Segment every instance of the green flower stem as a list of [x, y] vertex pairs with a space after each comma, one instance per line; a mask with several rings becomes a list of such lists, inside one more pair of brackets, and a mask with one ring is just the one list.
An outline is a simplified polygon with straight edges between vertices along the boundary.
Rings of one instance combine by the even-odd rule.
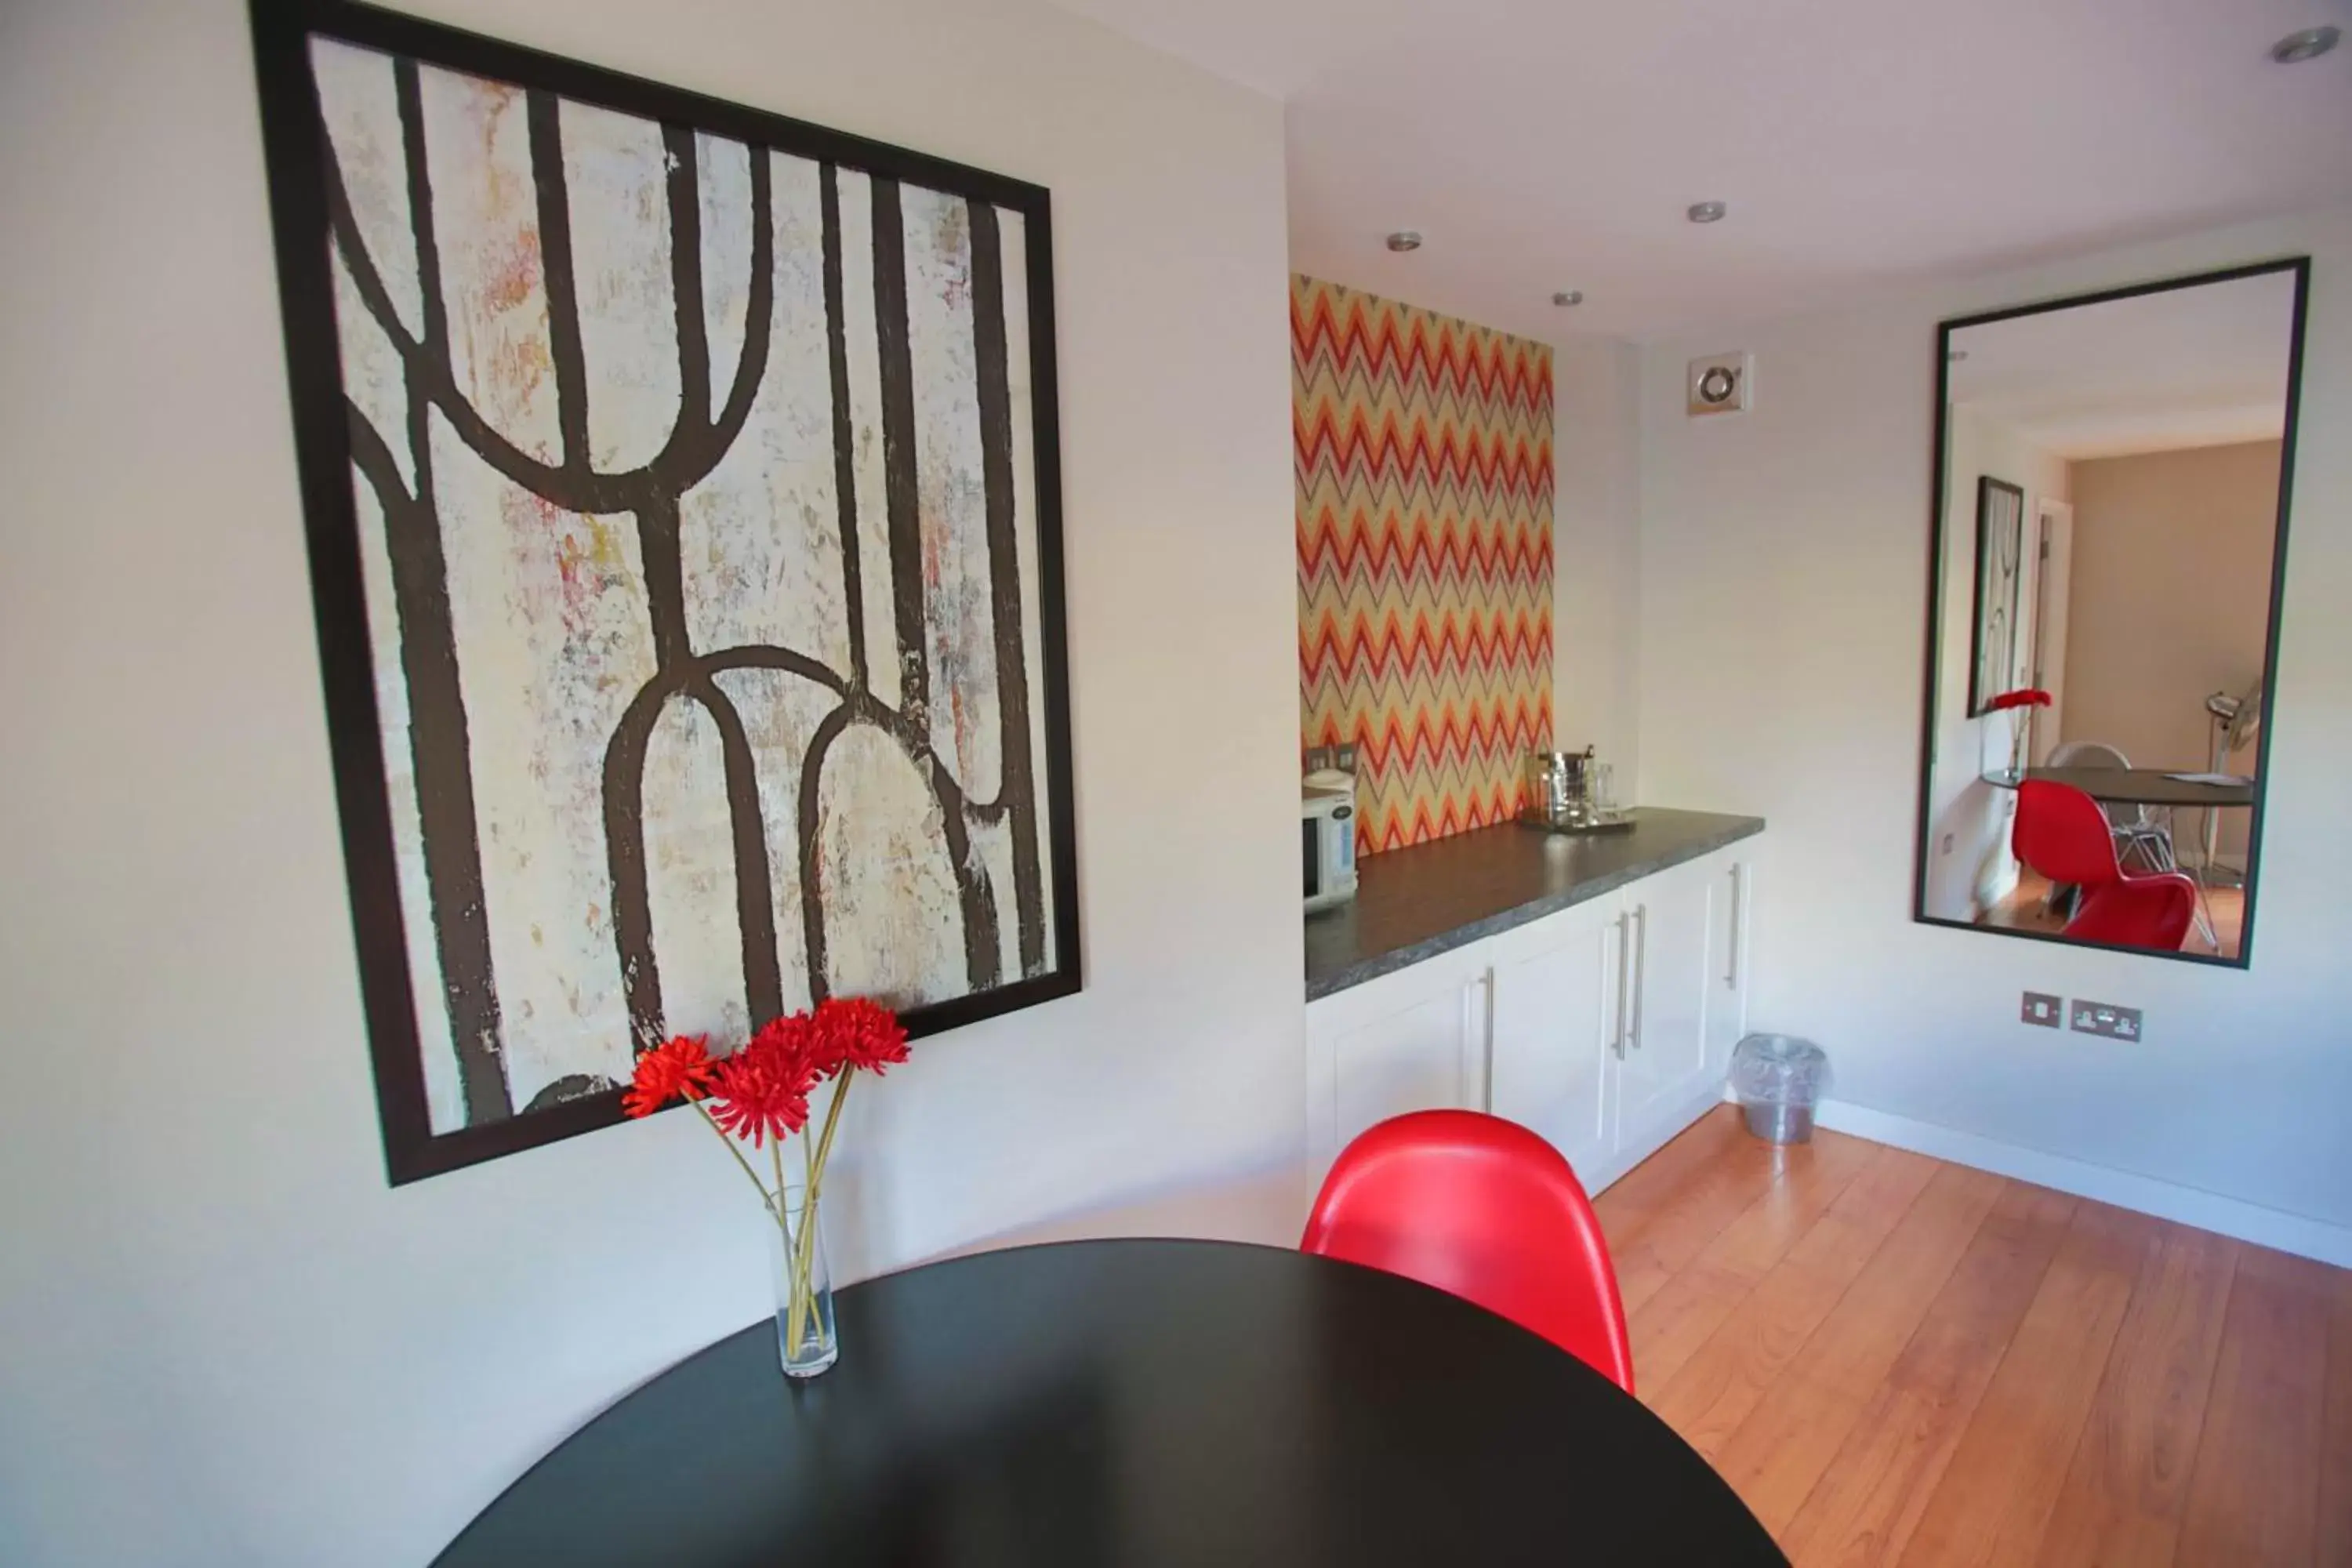
[[800, 1237], [794, 1238], [785, 1232], [793, 1246], [787, 1331], [789, 1342], [797, 1349], [805, 1312], [813, 1304], [812, 1275], [821, 1185], [855, 1068], [846, 1068], [837, 1083], [814, 1156], [808, 1160], [809, 1177], [803, 1205]]
[[821, 1138], [814, 1155], [810, 1179], [808, 1206], [813, 1211], [816, 1202], [820, 1184], [828, 1163], [830, 1152], [850, 1084], [856, 1070], [854, 1067], [845, 1068], [839, 1079], [828, 1110]]
[[[770, 1139], [770, 1149], [777, 1186], [778, 1200], [776, 1213], [788, 1270], [786, 1342], [788, 1355], [796, 1354], [802, 1342], [806, 1319], [805, 1293], [800, 1287], [800, 1278], [795, 1265], [796, 1250], [789, 1219], [782, 1163], [782, 1140]], [[804, 1208], [803, 1229], [806, 1224]]]
[[[722, 1130], [698, 1100], [687, 1101], [728, 1150], [762, 1200], [762, 1205], [778, 1226], [788, 1267], [787, 1344], [798, 1349], [805, 1328], [812, 1293], [808, 1283], [812, 1248], [805, 1241], [797, 1245], [788, 1217], [781, 1140], [769, 1140], [775, 1184], [772, 1194], [733, 1139]], [[835, 1121], [829, 1115], [820, 1152], [810, 1158], [811, 1184], [802, 1227], [804, 1237], [813, 1230], [815, 1173], [821, 1171], [824, 1153], [829, 1151]]]
[[[796, 1350], [805, 1325], [803, 1303], [810, 1293], [804, 1287], [803, 1274], [800, 1267], [798, 1241], [787, 1222], [782, 1229], [787, 1272], [787, 1340]], [[812, 1210], [807, 1204], [807, 1194], [812, 1194], [815, 1186], [814, 1135], [804, 1126], [800, 1137], [803, 1157], [804, 1184], [803, 1230], [807, 1229]]]
[[812, 1275], [816, 1237], [816, 1217], [822, 1183], [856, 1068], [847, 1068], [839, 1078], [820, 1133], [812, 1142], [806, 1130], [802, 1133], [806, 1185], [800, 1232], [795, 1237], [788, 1216], [782, 1140], [769, 1140], [774, 1182], [772, 1194], [733, 1139], [723, 1130], [698, 1100], [688, 1098], [687, 1101], [729, 1152], [751, 1184], [780, 1229], [788, 1265], [786, 1342], [796, 1351], [801, 1344], [813, 1304]]
[[782, 1224], [782, 1184], [780, 1179], [775, 1197], [771, 1197], [765, 1185], [732, 1139], [718, 1124], [699, 1100], [690, 1099], [688, 1102], [728, 1150], [748, 1179], [761, 1194], [763, 1205]]

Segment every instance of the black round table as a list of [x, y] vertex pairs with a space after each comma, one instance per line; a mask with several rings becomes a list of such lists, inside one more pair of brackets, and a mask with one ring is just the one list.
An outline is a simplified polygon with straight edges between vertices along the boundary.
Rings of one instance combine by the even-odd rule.
[[812, 1384], [789, 1386], [778, 1368], [772, 1322], [760, 1323], [684, 1361], [591, 1422], [510, 1487], [438, 1559], [441, 1567], [694, 1568], [1235, 1565], [1704, 1564], [1723, 1568], [1787, 1562], [1733, 1492], [1670, 1429], [1599, 1374], [1538, 1337], [1463, 1301], [1406, 1279], [1284, 1250], [1212, 1242], [1126, 1240], [1059, 1244], [979, 1255], [881, 1278], [840, 1295], [841, 1362]]

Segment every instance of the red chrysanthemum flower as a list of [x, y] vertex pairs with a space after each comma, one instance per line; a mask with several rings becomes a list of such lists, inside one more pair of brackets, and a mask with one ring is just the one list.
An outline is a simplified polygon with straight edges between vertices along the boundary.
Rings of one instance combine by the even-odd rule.
[[807, 1124], [809, 1094], [820, 1079], [813, 1050], [808, 1014], [796, 1014], [764, 1025], [746, 1045], [717, 1063], [712, 1075], [709, 1109], [714, 1121], [729, 1133], [760, 1146], [768, 1139], [783, 1140]]
[[625, 1113], [634, 1119], [648, 1116], [679, 1096], [698, 1100], [709, 1086], [714, 1065], [707, 1054], [708, 1036], [678, 1037], [636, 1056], [632, 1085], [621, 1101]]
[[908, 1060], [908, 1037], [895, 1012], [866, 998], [830, 998], [818, 1005], [811, 1020], [814, 1060], [823, 1075], [830, 1078], [847, 1070], [863, 1069], [880, 1075], [887, 1067]]

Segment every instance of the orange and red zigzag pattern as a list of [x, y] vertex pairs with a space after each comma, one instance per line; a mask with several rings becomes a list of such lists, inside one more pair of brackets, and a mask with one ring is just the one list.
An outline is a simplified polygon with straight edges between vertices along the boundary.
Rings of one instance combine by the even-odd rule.
[[1418, 395], [1445, 394], [1487, 410], [1514, 409], [1550, 429], [1553, 386], [1549, 347], [1297, 275], [1294, 278], [1292, 327], [1294, 365], [1309, 371], [1325, 364]]
[[1343, 520], [1331, 506], [1318, 507], [1310, 513], [1303, 504], [1299, 515], [1299, 563], [1302, 584], [1311, 590], [1341, 589], [1352, 583], [1400, 584], [1418, 589], [1493, 593], [1499, 584], [1531, 580], [1549, 570], [1548, 542], [1523, 532], [1506, 536], [1500, 529], [1480, 530], [1450, 520], [1413, 528], [1394, 510], [1384, 511], [1376, 523], [1360, 509]]
[[[1502, 611], [1483, 617], [1474, 610], [1458, 617], [1449, 609], [1433, 625], [1427, 614], [1415, 614], [1409, 624], [1392, 609], [1374, 626], [1369, 614], [1354, 617], [1323, 616], [1302, 637], [1302, 675], [1308, 687], [1360, 685], [1373, 691], [1401, 672], [1437, 678], [1439, 672], [1475, 671], [1504, 681], [1521, 671], [1549, 668], [1552, 646], [1549, 616]], [[1503, 695], [1548, 698], [1549, 694], [1507, 692]]]
[[1302, 483], [1309, 485], [1328, 472], [1336, 474], [1343, 486], [1388, 483], [1440, 489], [1449, 485], [1475, 490], [1494, 504], [1508, 504], [1508, 500], [1539, 500], [1549, 508], [1553, 466], [1549, 441], [1509, 443], [1498, 433], [1483, 444], [1449, 424], [1413, 417], [1408, 428], [1393, 418], [1384, 419], [1376, 429], [1363, 412], [1350, 410], [1344, 424], [1328, 408], [1302, 411], [1295, 426], [1295, 463]]
[[1292, 299], [1303, 732], [1308, 745], [1353, 740], [1359, 747], [1359, 847], [1368, 854], [1505, 820], [1521, 806], [1521, 755], [1551, 743], [1552, 378], [1548, 347], [1299, 277]]

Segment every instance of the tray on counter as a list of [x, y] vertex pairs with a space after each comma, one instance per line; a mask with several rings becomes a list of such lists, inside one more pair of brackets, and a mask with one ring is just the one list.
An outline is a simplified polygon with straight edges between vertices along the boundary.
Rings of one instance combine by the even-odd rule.
[[1610, 814], [1583, 824], [1557, 823], [1543, 815], [1523, 814], [1516, 819], [1521, 826], [1552, 834], [1567, 836], [1587, 836], [1631, 831], [1636, 825], [1635, 814], [1629, 809]]

